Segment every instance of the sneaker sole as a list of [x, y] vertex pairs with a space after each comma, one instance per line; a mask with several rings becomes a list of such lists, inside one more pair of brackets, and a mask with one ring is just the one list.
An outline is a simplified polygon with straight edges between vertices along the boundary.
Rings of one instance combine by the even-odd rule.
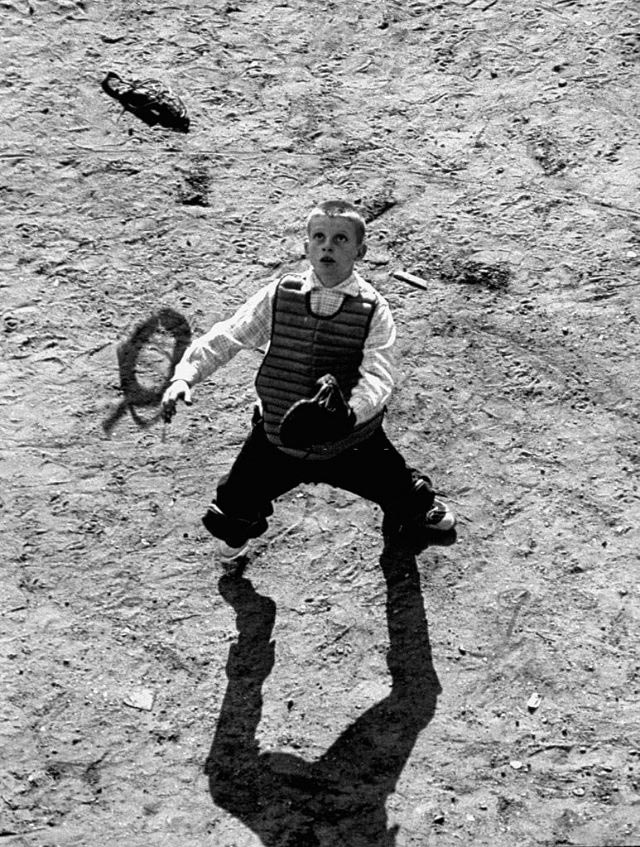
[[456, 524], [455, 518], [447, 518], [437, 523], [426, 523], [424, 527], [428, 530], [442, 532], [448, 532], [455, 528]]
[[232, 562], [246, 554], [249, 548], [249, 544], [247, 543], [241, 547], [227, 553], [219, 551], [219, 555], [220, 559], [224, 562]]
[[443, 532], [450, 532], [456, 525], [456, 515], [451, 511], [441, 502], [436, 500], [434, 504], [432, 522], [428, 520], [428, 515], [425, 523], [425, 527], [431, 530]]

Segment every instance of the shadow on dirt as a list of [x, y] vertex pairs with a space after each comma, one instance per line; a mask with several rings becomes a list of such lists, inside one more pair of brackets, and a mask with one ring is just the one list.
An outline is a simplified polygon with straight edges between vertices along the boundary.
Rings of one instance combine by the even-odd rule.
[[[171, 379], [174, 368], [191, 342], [191, 328], [184, 317], [170, 308], [162, 308], [136, 327], [131, 336], [118, 347], [117, 352], [120, 380], [120, 388], [124, 395], [124, 399], [102, 424], [103, 429], [108, 436], [122, 416], [128, 411], [137, 425], [142, 428], [147, 428], [160, 419], [160, 411], [155, 411], [150, 418], [144, 419], [138, 409], [159, 407], [162, 396]], [[148, 387], [140, 384], [138, 370], [140, 353], [146, 348], [151, 349], [167, 361], [167, 367], [161, 383], [157, 383]], [[166, 333], [173, 338], [173, 350], [165, 349], [163, 343]], [[157, 344], [152, 344], [154, 336], [157, 336]]]
[[276, 611], [274, 600], [257, 594], [248, 578], [223, 575], [218, 586], [221, 594], [237, 613], [238, 641], [231, 646], [226, 670], [229, 681], [213, 743], [205, 767], [213, 800], [257, 834], [266, 847], [394, 847], [398, 827], [387, 828], [385, 804], [406, 764], [418, 736], [433, 717], [440, 688], [432, 662], [427, 623], [414, 555], [386, 544], [380, 560], [387, 587], [386, 610], [390, 645], [386, 658], [393, 684], [389, 695], [362, 714], [317, 761], [310, 762], [289, 753], [260, 752], [255, 734], [261, 717], [262, 701], [261, 687], [274, 665], [274, 645], [271, 637]]

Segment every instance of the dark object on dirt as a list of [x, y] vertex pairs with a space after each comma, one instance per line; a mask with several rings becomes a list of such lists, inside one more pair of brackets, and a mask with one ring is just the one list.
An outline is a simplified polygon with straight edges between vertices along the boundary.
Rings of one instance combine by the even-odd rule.
[[5, 333], [11, 333], [19, 327], [20, 323], [19, 319], [12, 314], [8, 312], [3, 318], [3, 328]]
[[547, 176], [554, 175], [559, 173], [567, 167], [567, 162], [561, 152], [559, 142], [550, 132], [540, 129], [534, 129], [529, 136], [529, 151], [531, 156], [539, 165]]
[[511, 274], [509, 268], [506, 264], [500, 263], [489, 265], [473, 261], [454, 263], [453, 272], [450, 277], [452, 281], [467, 284], [478, 285], [493, 290], [505, 290], [510, 280]]
[[355, 423], [355, 414], [345, 401], [337, 381], [330, 373], [320, 378], [317, 382], [319, 388], [314, 398], [298, 401], [292, 405], [283, 418], [280, 428], [280, 437], [284, 447], [305, 448], [317, 444], [322, 444], [338, 440], [349, 434]]
[[190, 121], [185, 105], [164, 83], [155, 79], [137, 79], [125, 80], [114, 72], [109, 72], [101, 84], [103, 90], [122, 105], [124, 109], [134, 114], [149, 126], [160, 125], [167, 128], [183, 132], [189, 132]]
[[184, 184], [179, 191], [179, 200], [184, 205], [189, 205], [205, 207], [209, 207], [209, 191], [211, 184], [211, 176], [208, 169], [204, 163], [198, 163], [185, 175]]
[[397, 204], [396, 198], [388, 194], [354, 201], [366, 222], [369, 223], [380, 217], [386, 212]]

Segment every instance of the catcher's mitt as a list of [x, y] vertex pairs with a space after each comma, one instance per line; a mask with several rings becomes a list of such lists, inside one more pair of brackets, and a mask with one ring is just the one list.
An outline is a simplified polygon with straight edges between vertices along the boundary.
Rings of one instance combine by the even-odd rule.
[[284, 447], [297, 448], [306, 448], [335, 441], [345, 437], [353, 430], [355, 423], [355, 414], [346, 401], [334, 376], [329, 373], [317, 380], [318, 390], [313, 398], [300, 400], [293, 404], [284, 416], [280, 426], [280, 439]]
[[176, 95], [164, 84], [157, 79], [131, 80], [122, 79], [116, 72], [109, 72], [100, 85], [107, 94], [120, 102], [124, 109], [134, 114], [148, 125], [153, 126], [159, 124], [164, 127], [178, 131], [188, 132], [190, 122], [185, 105], [180, 98]]

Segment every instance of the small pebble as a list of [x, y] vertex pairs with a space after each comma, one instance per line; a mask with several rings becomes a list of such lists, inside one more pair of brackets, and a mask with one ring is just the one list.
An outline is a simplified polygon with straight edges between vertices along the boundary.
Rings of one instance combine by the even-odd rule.
[[538, 709], [541, 703], [541, 696], [537, 692], [533, 692], [527, 702], [527, 708], [531, 713]]

